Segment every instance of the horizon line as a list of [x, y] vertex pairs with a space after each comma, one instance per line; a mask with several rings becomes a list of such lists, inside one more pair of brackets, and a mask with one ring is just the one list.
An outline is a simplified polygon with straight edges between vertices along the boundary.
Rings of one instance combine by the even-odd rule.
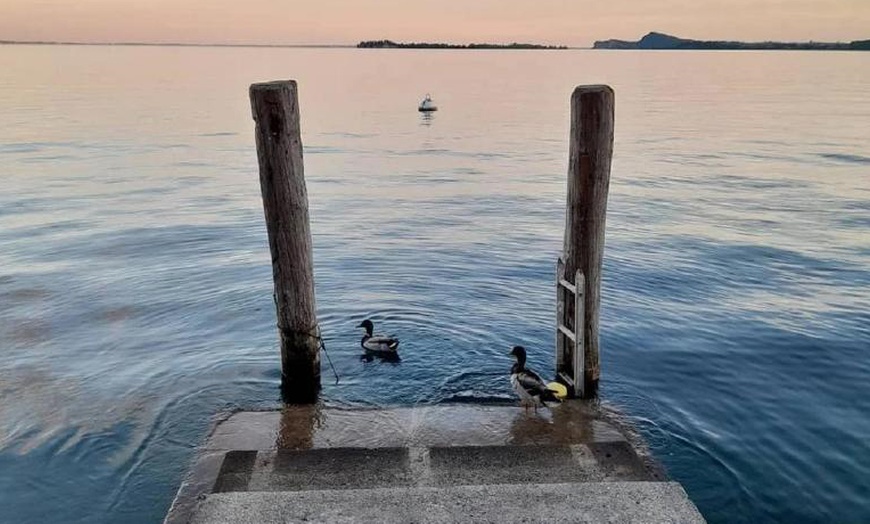
[[269, 44], [247, 43], [196, 43], [174, 42], [95, 42], [69, 41], [38, 41], [16, 40], [0, 40], [0, 45], [70, 45], [93, 46], [150, 46], [173, 47], [262, 47], [267, 48], [271, 47], [322, 48], [356, 48], [356, 44]]
[[[123, 42], [56, 41], [50, 40], [0, 40], [0, 45], [58, 45], [81, 46], [136, 46], [159, 47], [217, 47], [276, 48], [360, 48], [359, 44], [371, 40], [362, 40], [356, 44], [340, 43], [214, 43], [192, 42], [139, 42], [135, 41]], [[530, 44], [543, 46], [541, 48], [519, 49], [517, 50], [556, 50], [560, 47], [564, 50], [595, 50], [594, 45], [581, 46], [558, 44]], [[846, 44], [850, 43], [849, 39], [832, 42], [808, 40], [776, 41], [772, 40], [762, 41], [732, 41], [742, 43], [821, 43]], [[475, 45], [491, 45], [507, 47], [511, 44], [505, 44], [485, 42], [473, 42], [469, 44], [454, 44], [447, 42], [412, 42], [417, 43], [436, 45], [464, 46]], [[709, 41], [692, 38], [675, 37], [685, 40]], [[433, 47], [432, 50], [451, 50], [451, 48], [441, 48]], [[621, 40], [617, 38], [610, 38], [601, 41]], [[673, 36], [666, 33], [659, 33], [668, 36]], [[728, 39], [721, 42], [733, 42]], [[646, 35], [658, 32], [652, 31]], [[624, 40], [629, 43], [634, 40]], [[492, 50], [483, 48], [478, 50]], [[712, 42], [720, 40], [708, 40]]]
[[[356, 44], [269, 44], [247, 43], [195, 43], [173, 42], [92, 42], [72, 41], [34, 41], [0, 40], [0, 45], [59, 45], [82, 46], [142, 46], [165, 47], [237, 47], [260, 48], [349, 48], [354, 49], [361, 48]], [[592, 50], [593, 46], [577, 46], [540, 44], [554, 47], [563, 47], [563, 50]], [[520, 50], [556, 50], [552, 49], [540, 48], [542, 49], [517, 49]], [[502, 45], [506, 47], [511, 44], [492, 44], [486, 43], [483, 45]], [[476, 45], [472, 44], [447, 44], [450, 45]]]

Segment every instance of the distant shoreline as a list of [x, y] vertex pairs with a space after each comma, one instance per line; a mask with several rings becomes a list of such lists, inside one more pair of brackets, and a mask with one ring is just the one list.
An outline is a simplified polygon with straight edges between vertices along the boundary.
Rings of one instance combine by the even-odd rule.
[[116, 46], [139, 47], [228, 47], [251, 48], [335, 48], [339, 49], [370, 48], [382, 49], [387, 48], [420, 49], [509, 49], [554, 50], [579, 49], [591, 49], [589, 48], [570, 48], [566, 46], [553, 46], [521, 43], [503, 44], [474, 43], [470, 44], [420, 43], [398, 43], [387, 40], [377, 41], [364, 41], [355, 45], [345, 44], [249, 44], [239, 43], [235, 44], [219, 43], [186, 43], [164, 42], [157, 43], [141, 42], [76, 42], [54, 41], [16, 41], [0, 40], [0, 45], [32, 45], [49, 46], [54, 45], [77, 46]]
[[772, 41], [760, 42], [712, 41], [686, 39], [662, 33], [651, 32], [637, 41], [630, 41], [614, 39], [594, 42], [593, 49], [640, 50], [800, 50], [823, 51], [870, 51], [870, 40], [863, 40], [848, 42], [776, 42]]
[[341, 48], [352, 49], [357, 46], [347, 44], [246, 44], [242, 43], [234, 44], [210, 43], [211, 44], [195, 43], [181, 43], [163, 42], [159, 43], [137, 42], [75, 42], [53, 41], [8, 41], [0, 40], [0, 45], [37, 45], [50, 46], [54, 45], [75, 46], [117, 46], [140, 47], [227, 47], [250, 48]]
[[0, 40], [0, 46], [5, 45], [67, 46], [108, 46], [131, 47], [215, 47], [238, 48], [312, 48], [335, 49], [387, 49], [391, 48], [408, 49], [496, 49], [565, 50], [569, 49], [580, 50], [588, 50], [593, 48], [587, 47], [550, 46], [545, 45], [516, 43], [512, 44], [468, 44], [416, 43], [405, 44], [401, 43], [393, 43], [393, 45], [378, 45], [377, 41], [373, 41], [375, 45], [367, 45], [371, 42], [361, 42], [355, 45], [349, 44], [246, 44], [242, 43], [234, 44], [212, 43], [184, 43], [162, 42], [158, 43], [140, 42], [76, 42], [54, 41], [8, 41]]
[[478, 49], [489, 50], [513, 50], [517, 49], [526, 50], [563, 50], [570, 49], [566, 46], [559, 46], [525, 43], [498, 44], [482, 43], [460, 44], [418, 42], [406, 43], [401, 43], [388, 40], [374, 40], [370, 41], [362, 41], [356, 45], [357, 48], [372, 49], [445, 49], [474, 50]]
[[847, 42], [759, 42], [713, 41], [686, 39], [652, 31], [637, 41], [613, 39], [596, 41], [592, 47], [559, 46], [524, 43], [498, 44], [479, 43], [465, 44], [431, 43], [399, 43], [388, 40], [364, 41], [357, 44], [268, 44], [242, 43], [191, 43], [169, 42], [89, 42], [0, 40], [0, 45], [63, 46], [103, 46], [150, 47], [282, 48], [339, 49], [430, 49], [461, 50], [658, 50], [797, 50], [820, 51], [870, 51], [870, 39]]

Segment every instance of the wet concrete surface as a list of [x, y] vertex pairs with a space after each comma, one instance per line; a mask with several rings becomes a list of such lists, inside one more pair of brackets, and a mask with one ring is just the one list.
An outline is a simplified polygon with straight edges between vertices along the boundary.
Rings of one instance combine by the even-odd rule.
[[322, 448], [309, 450], [285, 450], [261, 453], [263, 460], [259, 462], [252, 476], [252, 481], [245, 491], [263, 491], [349, 489], [365, 487], [414, 486], [414, 476], [409, 464], [409, 450], [405, 448]]
[[340, 409], [315, 406], [289, 406], [280, 411], [238, 412], [217, 427], [206, 445], [208, 450], [238, 449], [258, 450], [351, 447], [416, 447], [429, 446], [569, 444], [626, 440], [625, 436], [596, 409], [580, 401], [571, 401], [551, 410], [541, 409], [536, 413], [512, 406], [448, 405], [385, 409]]
[[[529, 411], [513, 406], [451, 405], [385, 409], [342, 409], [313, 406], [289, 406], [279, 411], [237, 412], [216, 426], [188, 479], [182, 486], [166, 520], [169, 524], [186, 523], [206, 509], [222, 516], [196, 522], [223, 522], [228, 510], [222, 504], [239, 504], [248, 517], [262, 516], [252, 504], [258, 493], [279, 492], [286, 494], [348, 492], [344, 495], [322, 495], [351, 512], [360, 501], [349, 493], [360, 490], [425, 490], [418, 495], [426, 500], [434, 490], [498, 486], [568, 485], [619, 483], [669, 484], [669, 490], [685, 494], [678, 484], [668, 483], [661, 469], [645, 459], [625, 433], [594, 406], [580, 401], [570, 401], [552, 410]], [[644, 497], [658, 492], [651, 488], [632, 488]], [[378, 492], [383, 503], [389, 506], [391, 497]], [[226, 496], [240, 493], [252, 494], [253, 498]], [[362, 512], [359, 519], [347, 522], [368, 522]], [[297, 495], [288, 495], [283, 504]], [[468, 496], [473, 490], [456, 495]]]

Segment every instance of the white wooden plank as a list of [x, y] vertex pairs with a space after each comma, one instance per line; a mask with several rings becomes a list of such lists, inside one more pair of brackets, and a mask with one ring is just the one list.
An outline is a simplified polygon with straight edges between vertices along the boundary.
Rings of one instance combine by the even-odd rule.
[[575, 277], [575, 281], [577, 288], [582, 291], [575, 294], [575, 322], [574, 324], [577, 336], [574, 340], [573, 365], [574, 378], [576, 386], [575, 391], [581, 398], [585, 398], [585, 339], [585, 299], [583, 291], [585, 288], [585, 278], [582, 271], [578, 270]]
[[561, 257], [559, 257], [556, 266], [556, 320], [555, 341], [555, 369], [557, 373], [564, 367], [565, 356], [564, 353], [564, 339], [560, 333], [558, 327], [564, 323], [564, 290], [560, 287], [559, 282], [564, 279], [564, 263]]
[[569, 330], [569, 329], [562, 325], [558, 326], [559, 331], [567, 337], [573, 342], [576, 344], [576, 337], [574, 333]]
[[573, 294], [576, 294], [576, 287], [572, 284], [566, 280], [562, 279], [560, 279], [558, 283], [563, 287]]

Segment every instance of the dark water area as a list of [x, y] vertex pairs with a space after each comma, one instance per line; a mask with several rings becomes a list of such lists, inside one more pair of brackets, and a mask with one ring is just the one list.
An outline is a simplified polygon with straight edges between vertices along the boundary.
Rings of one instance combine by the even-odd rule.
[[[683, 484], [709, 522], [867, 522], [870, 513], [870, 55], [818, 52], [451, 52], [404, 50], [56, 47], [0, 46], [0, 369], [0, 522], [159, 522], [215, 417], [235, 408], [267, 408], [279, 405], [279, 370], [269, 254], [262, 211], [247, 87], [251, 82], [283, 78], [298, 79], [315, 258], [318, 313], [326, 343], [341, 379], [336, 385], [325, 367], [323, 397], [330, 406], [394, 406], [510, 399], [508, 349], [518, 343], [528, 347], [531, 366], [543, 372], [552, 367], [554, 299], [552, 280], [563, 232], [569, 96], [575, 84], [610, 83], [617, 92], [616, 143], [608, 217], [602, 316], [602, 399], [632, 419], [672, 476]], [[367, 317], [402, 340], [400, 364], [360, 361], [358, 322]], [[430, 118], [418, 115], [415, 104], [429, 91], [441, 109]]]

